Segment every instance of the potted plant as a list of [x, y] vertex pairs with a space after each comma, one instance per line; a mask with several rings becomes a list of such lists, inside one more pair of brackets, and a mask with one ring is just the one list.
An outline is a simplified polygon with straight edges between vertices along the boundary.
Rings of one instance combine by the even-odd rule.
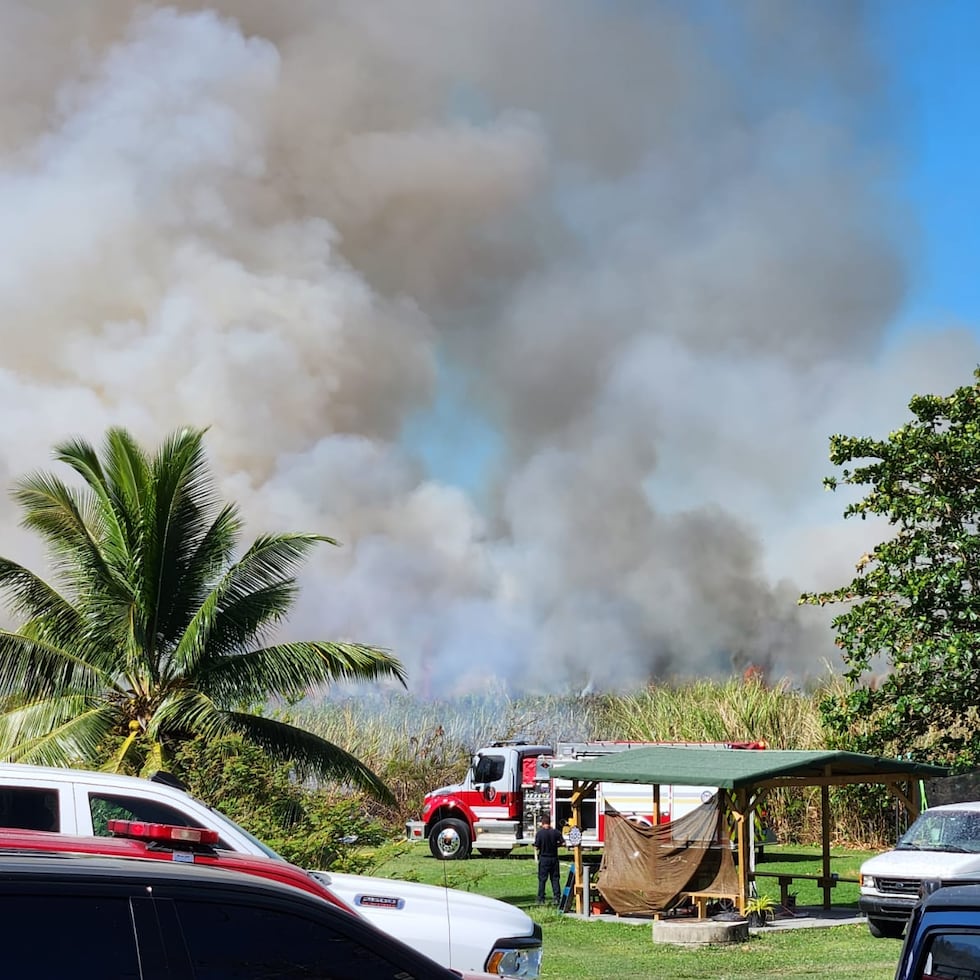
[[776, 907], [772, 897], [761, 895], [750, 899], [746, 904], [744, 911], [750, 926], [755, 927], [765, 926], [775, 915]]

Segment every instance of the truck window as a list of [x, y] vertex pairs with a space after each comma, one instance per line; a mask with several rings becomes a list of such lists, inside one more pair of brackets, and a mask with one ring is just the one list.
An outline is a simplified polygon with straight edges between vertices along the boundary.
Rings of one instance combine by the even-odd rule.
[[476, 768], [474, 775], [474, 782], [479, 783], [487, 783], [494, 782], [503, 778], [505, 771], [505, 758], [502, 756], [481, 756]]
[[[135, 820], [177, 826], [204, 827], [202, 823], [189, 817], [181, 810], [161, 802], [120, 794], [106, 794], [91, 792], [88, 795], [93, 831], [96, 836], [109, 836], [106, 823], [111, 819]], [[219, 839], [219, 847], [229, 849], [226, 843]], [[209, 829], [218, 829], [217, 824]]]
[[923, 961], [923, 971], [917, 975], [922, 980], [978, 980], [980, 976], [980, 933], [938, 933], [928, 942], [926, 955]]
[[952, 825], [950, 839], [951, 844], [965, 850], [980, 851], [980, 814], [972, 813], [958, 814]]
[[0, 790], [0, 826], [24, 829], [55, 832], [60, 832], [60, 813], [58, 793], [56, 789], [29, 787], [3, 786]]
[[938, 810], [924, 811], [897, 843], [896, 849], [940, 850], [950, 849], [968, 852], [975, 851], [980, 852], [980, 814], [969, 811], [946, 811]]
[[[96, 977], [140, 980], [140, 972], [133, 923], [127, 898], [86, 894], [60, 895], [46, 889], [43, 894], [0, 894], [0, 919], [4, 927], [3, 973], [10, 977]], [[45, 884], [53, 890], [62, 886], [53, 879]]]

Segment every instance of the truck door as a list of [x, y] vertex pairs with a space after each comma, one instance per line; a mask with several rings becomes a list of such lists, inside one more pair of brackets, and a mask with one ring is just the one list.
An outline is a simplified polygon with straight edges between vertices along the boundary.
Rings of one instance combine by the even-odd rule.
[[473, 772], [473, 786], [480, 796], [472, 808], [478, 819], [508, 819], [517, 803], [516, 795], [517, 791], [516, 756], [513, 752], [503, 751], [479, 754]]

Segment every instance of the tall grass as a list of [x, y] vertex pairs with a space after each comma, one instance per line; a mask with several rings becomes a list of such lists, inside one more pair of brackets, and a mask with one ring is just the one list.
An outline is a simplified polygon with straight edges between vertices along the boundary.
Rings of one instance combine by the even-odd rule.
[[[652, 686], [637, 692], [605, 698], [602, 726], [626, 739], [658, 741], [764, 741], [770, 749], [821, 750], [831, 747], [820, 716], [820, 702], [840, 684], [829, 678], [826, 685], [805, 693], [784, 685], [769, 686], [756, 675], [721, 682], [697, 681], [681, 686]], [[832, 789], [830, 796], [832, 841], [870, 848], [882, 847], [895, 820], [886, 793], [880, 788], [860, 786]], [[764, 821], [782, 842], [817, 843], [821, 838], [821, 797], [818, 788], [773, 790], [763, 800]]]
[[768, 687], [761, 680], [750, 678], [717, 682], [703, 680], [679, 687], [651, 686], [641, 691], [624, 695], [610, 695], [603, 699], [601, 725], [620, 739], [656, 741], [742, 741], [765, 740], [771, 749], [823, 749], [825, 742], [817, 703], [814, 698], [784, 687]]
[[302, 706], [292, 712], [293, 718], [303, 727], [344, 747], [369, 764], [379, 764], [394, 754], [415, 754], [419, 746], [428, 745], [432, 752], [437, 742], [439, 753], [467, 760], [475, 749], [497, 740], [521, 738], [533, 743], [552, 744], [557, 741], [595, 738], [601, 699], [585, 697], [535, 696], [516, 699], [500, 694], [440, 701], [421, 701], [403, 693], [322, 701]]
[[377, 814], [394, 826], [418, 815], [425, 792], [462, 779], [474, 750], [495, 740], [520, 738], [549, 745], [562, 740], [582, 740], [595, 737], [597, 701], [593, 699], [545, 696], [514, 699], [501, 694], [444, 701], [420, 701], [402, 693], [323, 701], [292, 711], [291, 718], [302, 727], [348, 750], [382, 776], [395, 795], [396, 805]]
[[[633, 693], [584, 696], [534, 696], [514, 698], [501, 694], [436, 701], [419, 701], [406, 694], [378, 695], [305, 703], [292, 711], [293, 721], [353, 753], [386, 779], [396, 795], [397, 805], [379, 814], [394, 827], [418, 815], [425, 792], [462, 778], [474, 750], [495, 740], [520, 738], [545, 744], [594, 739], [713, 742], [764, 740], [773, 749], [819, 750], [829, 747], [820, 719], [819, 704], [827, 689], [803, 692], [784, 686], [769, 686], [755, 675], [720, 682], [703, 680], [681, 685], [653, 685]], [[820, 840], [820, 799], [818, 790], [777, 790], [765, 797], [767, 820], [780, 840], [810, 843]], [[870, 848], [879, 846], [890, 824], [886, 813], [879, 819], [854, 805], [854, 792], [835, 791], [831, 794], [833, 839]]]

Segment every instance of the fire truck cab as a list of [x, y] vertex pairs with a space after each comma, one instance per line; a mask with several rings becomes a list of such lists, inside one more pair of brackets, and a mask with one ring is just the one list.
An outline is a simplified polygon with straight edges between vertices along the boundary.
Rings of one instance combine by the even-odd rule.
[[461, 859], [468, 856], [474, 844], [480, 852], [509, 853], [515, 845], [532, 843], [541, 817], [551, 812], [551, 792], [549, 771], [539, 761], [550, 760], [554, 752], [552, 746], [511, 741], [493, 743], [477, 752], [462, 784], [438, 788], [426, 795], [420, 821], [410, 821], [407, 826], [407, 836], [411, 839], [427, 838], [433, 856], [445, 860]]

